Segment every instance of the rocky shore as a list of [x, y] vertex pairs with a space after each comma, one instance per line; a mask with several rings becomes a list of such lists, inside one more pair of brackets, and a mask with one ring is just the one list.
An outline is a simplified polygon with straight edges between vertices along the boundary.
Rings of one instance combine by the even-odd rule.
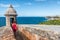
[[9, 27], [0, 28], [0, 32], [1, 31], [3, 31], [1, 35], [1, 32], [0, 33], [0, 40], [60, 40], [60, 34], [55, 32], [51, 31], [42, 30], [37, 28], [26, 27], [20, 26], [22, 27], [18, 27], [18, 31], [14, 34], [11, 28]]

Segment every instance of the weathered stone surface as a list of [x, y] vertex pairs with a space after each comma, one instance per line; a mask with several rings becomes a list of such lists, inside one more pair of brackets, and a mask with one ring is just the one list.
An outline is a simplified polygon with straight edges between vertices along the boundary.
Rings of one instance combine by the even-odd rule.
[[[2, 29], [5, 31], [2, 33], [2, 36], [0, 36], [0, 40], [60, 40], [60, 34], [58, 34], [54, 32], [50, 31], [46, 31], [34, 28], [26, 27], [19, 27], [17, 33], [16, 31], [16, 35], [14, 34], [11, 28]], [[1, 29], [1, 31], [2, 31], [2, 30]], [[16, 37], [15, 38], [15, 36], [16, 36]]]
[[[31, 40], [60, 40], [60, 37], [59, 39], [60, 35], [60, 34], [56, 34], [55, 32], [51, 31], [46, 31], [34, 28], [24, 27], [26, 28], [21, 27], [23, 28], [20, 28], [20, 31], [25, 35]], [[59, 35], [59, 36], [58, 36], [58, 35]]]
[[7, 28], [7, 30], [6, 28], [2, 34], [2, 36], [0, 36], [1, 39], [0, 40], [15, 40], [15, 38], [13, 32], [10, 28]]

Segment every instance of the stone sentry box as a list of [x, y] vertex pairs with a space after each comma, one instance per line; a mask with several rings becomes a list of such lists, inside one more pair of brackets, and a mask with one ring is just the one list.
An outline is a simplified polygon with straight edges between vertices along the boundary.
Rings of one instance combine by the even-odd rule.
[[11, 26], [12, 22], [17, 20], [16, 19], [17, 14], [13, 7], [11, 6], [13, 5], [10, 5], [5, 14], [6, 18], [6, 26]]

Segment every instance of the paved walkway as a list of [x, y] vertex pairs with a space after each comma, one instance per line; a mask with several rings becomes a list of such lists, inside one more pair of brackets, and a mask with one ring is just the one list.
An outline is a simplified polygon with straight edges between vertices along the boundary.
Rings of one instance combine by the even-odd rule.
[[30, 24], [26, 25], [22, 25], [22, 24], [18, 26], [22, 27], [26, 27], [37, 28], [39, 29], [51, 31], [60, 32], [60, 25], [31, 25], [33, 24], [29, 25]]

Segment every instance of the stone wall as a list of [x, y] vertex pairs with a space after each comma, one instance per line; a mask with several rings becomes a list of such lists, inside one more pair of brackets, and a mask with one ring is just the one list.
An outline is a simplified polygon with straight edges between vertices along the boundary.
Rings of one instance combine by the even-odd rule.
[[15, 35], [12, 30], [12, 29], [8, 27], [9, 28], [6, 28], [2, 35], [1, 37], [0, 35], [0, 40], [60, 40], [60, 34], [55, 34], [55, 32], [50, 31], [46, 31], [34, 28], [26, 27], [18, 27], [18, 31], [16, 33], [16, 38]]

